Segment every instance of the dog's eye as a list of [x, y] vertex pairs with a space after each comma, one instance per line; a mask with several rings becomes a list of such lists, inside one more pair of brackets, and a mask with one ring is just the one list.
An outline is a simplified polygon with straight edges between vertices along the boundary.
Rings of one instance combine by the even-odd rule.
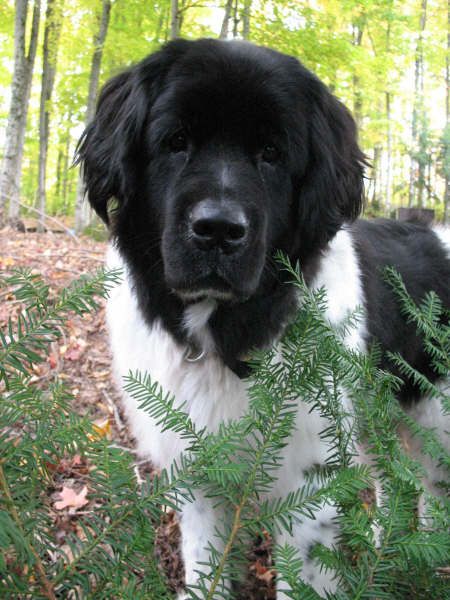
[[188, 144], [188, 139], [186, 134], [183, 130], [179, 130], [170, 138], [169, 143], [170, 151], [175, 153], [179, 152], [183, 152], [187, 150]]
[[272, 144], [268, 144], [266, 145], [265, 145], [262, 151], [261, 157], [263, 161], [270, 163], [275, 162], [279, 157], [279, 152], [277, 148]]

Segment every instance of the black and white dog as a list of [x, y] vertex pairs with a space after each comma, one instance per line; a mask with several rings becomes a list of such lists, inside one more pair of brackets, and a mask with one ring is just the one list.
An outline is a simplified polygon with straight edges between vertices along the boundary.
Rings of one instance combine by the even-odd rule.
[[[414, 328], [400, 317], [398, 303], [380, 275], [384, 266], [393, 265], [401, 274], [413, 299], [420, 300], [427, 291], [436, 290], [445, 305], [450, 306], [450, 234], [444, 230], [433, 230], [419, 224], [356, 220], [362, 208], [364, 157], [357, 144], [355, 124], [347, 109], [297, 59], [243, 42], [177, 40], [108, 82], [101, 92], [96, 115], [78, 146], [91, 205], [110, 226], [113, 243], [108, 263], [125, 266], [126, 278], [109, 299], [108, 316], [116, 374], [138, 369], [146, 371], [185, 406], [196, 426], [215, 430], [221, 421], [238, 418], [248, 407], [245, 356], [250, 350], [274, 344], [296, 309], [296, 294], [272, 256], [277, 249], [299, 262], [309, 287], [327, 289], [329, 321], [335, 325], [360, 306], [366, 315], [345, 342], [363, 351], [375, 338], [385, 350], [397, 351], [432, 380], [436, 378]], [[302, 485], [305, 470], [327, 459], [327, 448], [318, 435], [328, 424], [299, 399], [296, 431], [287, 447], [274, 494], [279, 497]], [[181, 521], [183, 554], [187, 584], [195, 583], [197, 563], [206, 560], [208, 540], [218, 544], [213, 534], [222, 516], [209, 499], [201, 496], [184, 508]], [[335, 510], [326, 506], [313, 521], [306, 519], [278, 541], [294, 543], [304, 560], [304, 576], [317, 590], [332, 589], [329, 575], [320, 571], [307, 555], [312, 540], [331, 545], [336, 534], [330, 523]], [[124, 403], [139, 451], [164, 468], [183, 451], [183, 441], [173, 432], [162, 433], [128, 396]], [[405, 381], [401, 399], [423, 424], [447, 430], [435, 400], [420, 400], [412, 381]], [[110, 199], [116, 199], [115, 211], [107, 210]], [[430, 486], [436, 476], [430, 466]]]

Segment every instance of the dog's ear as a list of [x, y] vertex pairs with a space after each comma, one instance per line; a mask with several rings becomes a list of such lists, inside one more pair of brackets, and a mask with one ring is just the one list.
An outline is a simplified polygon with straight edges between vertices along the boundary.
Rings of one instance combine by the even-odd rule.
[[366, 158], [358, 146], [356, 125], [348, 109], [328, 91], [325, 85], [313, 76], [308, 87], [310, 111], [307, 118], [309, 145], [308, 153], [309, 157], [305, 170], [298, 184], [300, 226], [302, 230], [302, 245], [324, 247], [340, 228], [344, 222], [354, 220], [362, 210], [364, 193], [363, 174]]
[[137, 180], [139, 169], [144, 158], [143, 132], [151, 107], [159, 92], [165, 75], [176, 58], [184, 49], [185, 45], [183, 39], [166, 45], [163, 49], [149, 56], [137, 65], [109, 80], [101, 91], [93, 121], [88, 125], [79, 142], [76, 153], [76, 162], [81, 164], [89, 202], [101, 218], [108, 224], [108, 203], [114, 197], [121, 207], [130, 199], [137, 188]]

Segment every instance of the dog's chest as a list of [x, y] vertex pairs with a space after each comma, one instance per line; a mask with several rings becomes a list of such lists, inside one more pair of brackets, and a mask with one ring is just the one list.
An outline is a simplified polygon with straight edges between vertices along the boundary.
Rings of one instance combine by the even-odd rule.
[[[175, 395], [177, 406], [182, 406], [198, 429], [205, 427], [212, 432], [216, 431], [220, 423], [240, 418], [248, 409], [247, 381], [239, 379], [212, 351], [197, 362], [186, 361], [184, 350], [162, 326], [160, 322], [156, 322], [151, 328], [145, 323], [139, 311], [137, 302], [126, 280], [113, 290], [107, 306], [107, 313], [113, 356], [114, 369], [119, 385], [122, 377], [130, 371], [147, 372], [153, 381], [157, 381], [165, 391]], [[142, 410], [131, 396], [123, 394], [124, 407], [132, 433], [136, 439], [139, 454], [149, 457], [158, 467], [167, 468], [185, 448], [185, 443], [178, 434], [170, 431], [161, 432], [161, 428], [147, 413]], [[286, 477], [294, 471], [298, 474], [325, 459], [325, 449], [318, 434], [327, 424], [300, 401], [297, 422], [297, 429], [287, 453], [290, 457]], [[196, 324], [198, 336], [202, 331], [200, 314], [196, 313], [199, 320], [194, 321], [191, 313], [189, 322], [192, 330]]]
[[[212, 432], [216, 431], [220, 423], [240, 418], [248, 409], [247, 381], [241, 379], [228, 368], [214, 352], [213, 342], [208, 333], [207, 321], [215, 307], [214, 301], [208, 300], [188, 308], [184, 315], [184, 324], [188, 333], [206, 352], [205, 356], [196, 362], [190, 362], [186, 359], [185, 348], [176, 342], [157, 319], [150, 328], [143, 318], [130, 283], [129, 275], [125, 272], [123, 282], [112, 290], [107, 307], [107, 314], [115, 374], [120, 388], [122, 377], [131, 371], [147, 372], [153, 381], [157, 381], [165, 392], [169, 392], [175, 396], [177, 406], [182, 406], [196, 426]], [[346, 232], [342, 232], [334, 242], [330, 254], [330, 259], [320, 273], [316, 283], [317, 287], [325, 286], [331, 300], [327, 313], [331, 322], [337, 323], [360, 304], [362, 300], [355, 259]], [[128, 394], [124, 394], [124, 407], [140, 454], [150, 457], [157, 466], [166, 467], [185, 449], [185, 443], [178, 434], [169, 431], [161, 432], [161, 428]], [[321, 463], [326, 459], [325, 446], [319, 435], [328, 423], [299, 399], [296, 429], [286, 450], [286, 463], [283, 468], [286, 479], [290, 479], [292, 473], [308, 469], [314, 463]], [[333, 267], [335, 261], [347, 264], [348, 275], [344, 292], [341, 278], [335, 278]], [[111, 248], [108, 255], [108, 267], [125, 267], [119, 253]], [[352, 332], [346, 342], [353, 347], [362, 345], [363, 326], [358, 331]], [[357, 281], [353, 288], [349, 283]]]
[[[136, 299], [126, 280], [112, 291], [107, 307], [107, 314], [113, 358], [114, 369], [118, 384], [129, 371], [139, 371], [148, 373], [153, 381], [157, 381], [165, 392], [169, 392], [175, 396], [177, 406], [183, 406], [197, 428], [207, 427], [208, 431], [216, 431], [220, 422], [238, 418], [246, 411], [248, 404], [246, 383], [230, 371], [212, 352], [197, 362], [188, 362], [184, 350], [157, 320], [151, 328], [146, 324], [139, 311]], [[151, 417], [141, 409], [131, 396], [124, 394], [124, 408], [130, 423], [132, 433], [136, 439], [138, 452], [149, 457], [159, 466], [166, 467], [178, 456], [185, 446], [179, 435], [169, 431], [163, 432]]]

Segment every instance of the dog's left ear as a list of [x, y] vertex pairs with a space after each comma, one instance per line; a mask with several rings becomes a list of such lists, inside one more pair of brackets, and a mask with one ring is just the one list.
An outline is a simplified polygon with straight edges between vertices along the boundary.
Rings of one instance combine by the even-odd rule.
[[342, 226], [344, 222], [353, 221], [362, 211], [364, 191], [363, 174], [366, 158], [358, 146], [356, 125], [348, 109], [330, 93], [324, 84], [312, 75], [308, 88], [309, 93], [307, 102], [311, 107], [307, 118], [309, 145], [308, 150], [309, 158], [305, 171], [298, 184], [298, 205], [302, 243], [310, 247], [324, 247]]

